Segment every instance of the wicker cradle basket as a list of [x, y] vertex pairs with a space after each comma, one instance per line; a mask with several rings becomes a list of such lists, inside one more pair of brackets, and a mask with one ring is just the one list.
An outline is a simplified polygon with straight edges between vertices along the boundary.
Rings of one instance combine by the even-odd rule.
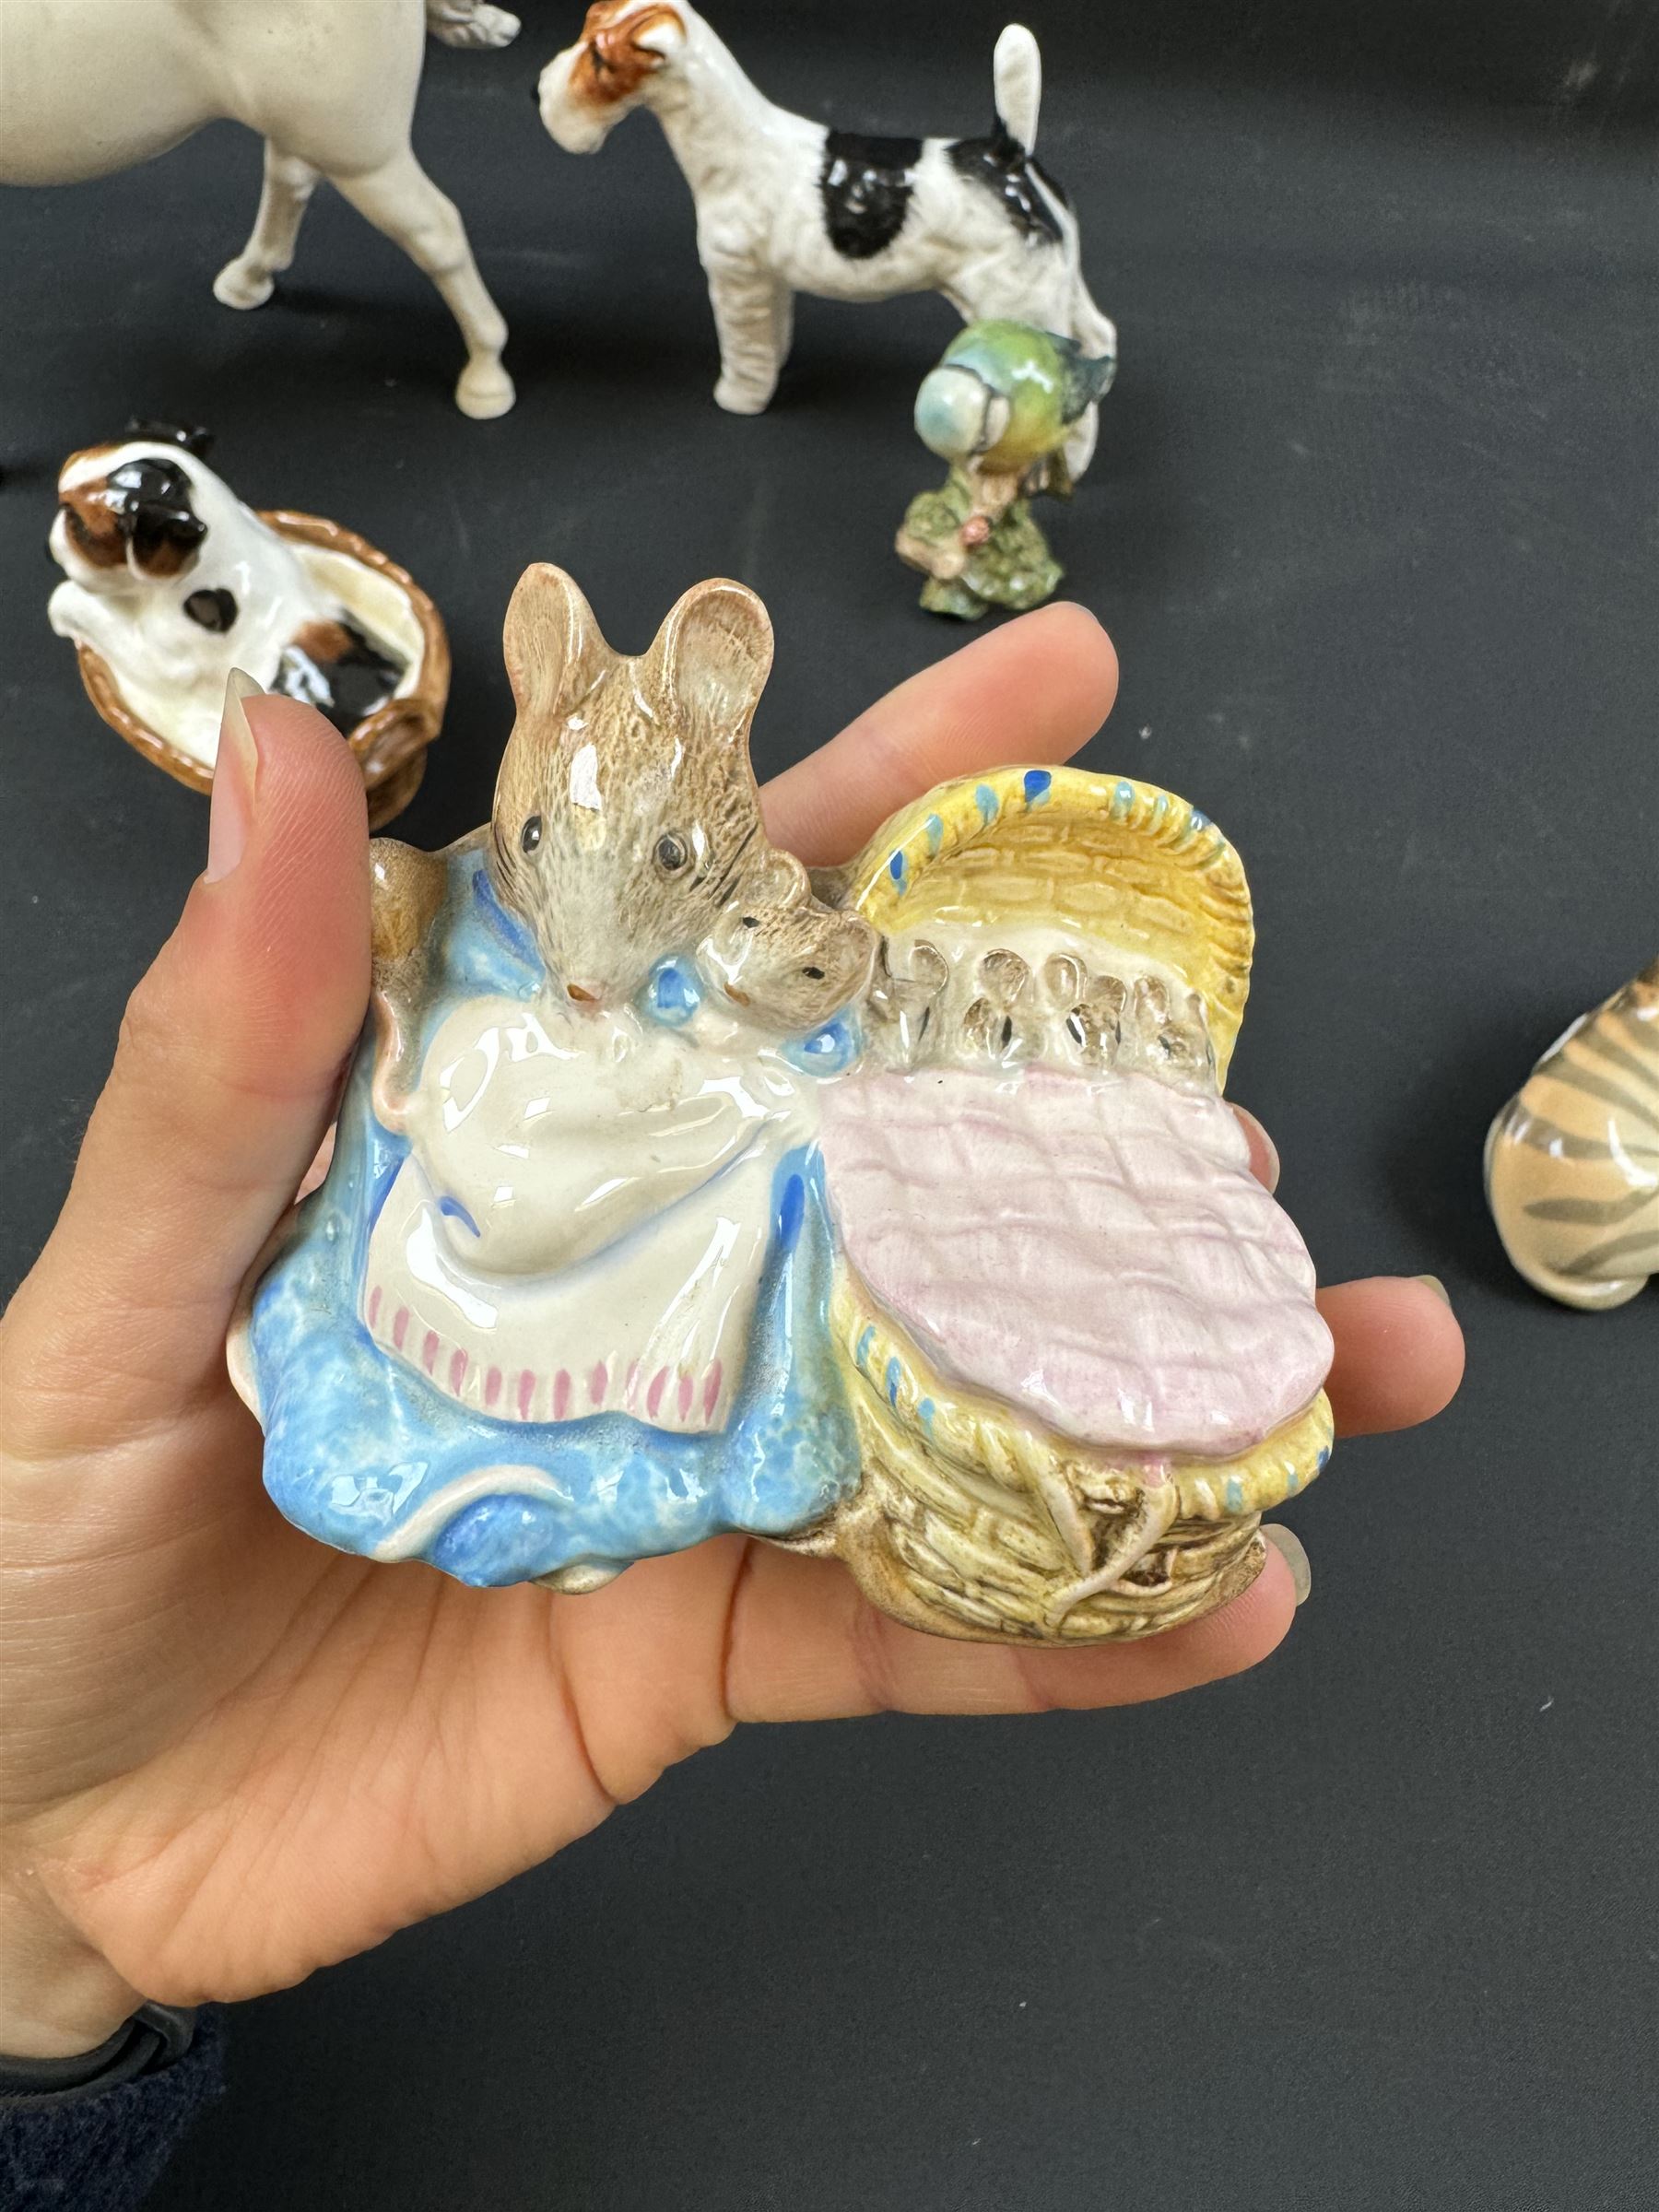
[[[1072, 1644], [1143, 1637], [1200, 1617], [1242, 1592], [1265, 1562], [1259, 1516], [1314, 1478], [1328, 1458], [1333, 1425], [1325, 1394], [1235, 1462], [1171, 1459], [1163, 1480], [1060, 1438], [942, 1376], [842, 1262], [832, 1292], [831, 1330], [864, 1453], [858, 1492], [797, 1547], [842, 1559], [874, 1603], [913, 1627], [968, 1640]], [[888, 935], [953, 922], [1065, 924], [1093, 942], [1170, 969], [1203, 999], [1219, 1080], [1223, 1081], [1247, 995], [1253, 932], [1248, 890], [1238, 857], [1212, 823], [1184, 802], [1149, 785], [1077, 771], [1009, 769], [945, 786], [900, 815], [830, 888]]]
[[[281, 510], [260, 512], [260, 521], [296, 544], [352, 559], [387, 580], [406, 599], [421, 633], [422, 652], [418, 678], [409, 692], [388, 700], [352, 729], [346, 740], [361, 766], [367, 792], [371, 830], [378, 830], [406, 807], [423, 780], [427, 749], [441, 729], [450, 685], [451, 657], [446, 630], [434, 603], [406, 571], [367, 540], [330, 520]], [[128, 702], [107, 662], [88, 644], [77, 645], [78, 668], [87, 695], [102, 720], [139, 753], [178, 781], [199, 792], [211, 791], [212, 771], [140, 718]]]

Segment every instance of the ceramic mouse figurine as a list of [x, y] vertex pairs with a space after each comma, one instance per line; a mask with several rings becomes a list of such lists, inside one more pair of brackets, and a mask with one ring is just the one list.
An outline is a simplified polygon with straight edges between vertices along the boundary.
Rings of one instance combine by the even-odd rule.
[[289, 268], [304, 213], [319, 179], [326, 180], [430, 278], [461, 329], [468, 358], [454, 394], [462, 413], [487, 419], [513, 406], [513, 384], [501, 361], [507, 329], [478, 274], [459, 214], [420, 167], [409, 142], [428, 29], [452, 46], [501, 46], [517, 32], [517, 18], [483, 0], [289, 0], [276, 7], [238, 0], [7, 0], [0, 42], [0, 184], [46, 185], [104, 177], [153, 158], [220, 117], [240, 121], [265, 139], [264, 187], [253, 229], [242, 251], [220, 271], [213, 288], [222, 305], [247, 311], [269, 300], [275, 276]]
[[[757, 89], [709, 23], [685, 0], [600, 0], [589, 8], [580, 39], [548, 64], [539, 81], [545, 127], [568, 152], [594, 152], [623, 116], [642, 106], [655, 113], [696, 200], [698, 237], [721, 349], [716, 401], [733, 413], [760, 413], [769, 404], [791, 347], [794, 294], [801, 291], [844, 300], [872, 300], [923, 289], [939, 290], [965, 318], [1018, 317], [1065, 334], [1102, 363], [1102, 390], [1116, 360], [1116, 329], [1092, 300], [1080, 270], [1078, 225], [1064, 194], [1033, 156], [1041, 86], [1040, 50], [1029, 29], [1009, 25], [994, 53], [994, 124], [987, 135], [963, 138], [876, 137], [830, 128], [777, 107]], [[1093, 448], [1094, 417], [1088, 409], [1072, 424], [1066, 454], [1073, 477], [1082, 475]]]
[[285, 1513], [324, 1541], [387, 1561], [423, 1559], [468, 1582], [591, 1589], [638, 1559], [734, 1529], [844, 1559], [876, 1603], [915, 1625], [958, 1637], [1071, 1641], [1151, 1632], [1223, 1603], [1259, 1571], [1258, 1515], [1314, 1477], [1329, 1451], [1328, 1341], [1298, 1234], [1249, 1170], [1244, 1135], [1218, 1092], [1246, 992], [1252, 929], [1240, 865], [1213, 826], [1167, 793], [1067, 771], [1013, 769], [944, 787], [894, 820], [850, 869], [815, 879], [766, 836], [747, 739], [771, 653], [765, 610], [741, 585], [715, 581], [688, 592], [638, 659], [613, 653], [571, 580], [546, 565], [525, 573], [508, 614], [505, 648], [517, 711], [488, 827], [441, 854], [374, 845], [374, 1023], [347, 1083], [329, 1175], [278, 1234], [246, 1290], [230, 1345], [231, 1373], [265, 1428], [265, 1482]]
[[1639, 1294], [1659, 1265], [1659, 964], [1656, 959], [1596, 1009], [1580, 1018], [1537, 1063], [1525, 1085], [1494, 1120], [1487, 1141], [1485, 1165], [1488, 1203], [1510, 1260], [1531, 1286], [1560, 1302], [1591, 1311], [1621, 1305]]
[[913, 419], [922, 441], [951, 465], [944, 487], [912, 499], [895, 541], [900, 558], [928, 576], [920, 602], [927, 610], [975, 620], [992, 605], [1025, 611], [1050, 598], [1064, 573], [1030, 511], [1029, 499], [1042, 490], [1068, 494], [1072, 484], [1063, 453], [1067, 438], [1111, 384], [1111, 364], [1085, 357], [1072, 341], [1017, 322], [972, 324], [955, 339], [919, 389]]
[[451, 665], [443, 625], [428, 595], [387, 557], [336, 523], [281, 511], [258, 514], [243, 505], [204, 459], [211, 442], [205, 432], [148, 426], [69, 456], [61, 472], [49, 549], [65, 575], [48, 603], [52, 628], [76, 643], [84, 686], [100, 714], [137, 749], [186, 784], [210, 787], [227, 678], [239, 668], [265, 687], [318, 706], [349, 743], [363, 767], [373, 822], [388, 821], [413, 795], [443, 716]]

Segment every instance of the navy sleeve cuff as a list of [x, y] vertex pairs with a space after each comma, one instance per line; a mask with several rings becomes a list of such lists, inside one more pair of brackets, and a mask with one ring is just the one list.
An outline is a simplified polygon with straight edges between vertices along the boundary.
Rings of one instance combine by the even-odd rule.
[[100, 2051], [74, 2061], [35, 2062], [0, 2059], [0, 2204], [9, 2212], [136, 2212], [198, 2112], [223, 2087], [223, 2027], [216, 2008], [200, 2011], [189, 2033], [190, 2016], [147, 2006]]

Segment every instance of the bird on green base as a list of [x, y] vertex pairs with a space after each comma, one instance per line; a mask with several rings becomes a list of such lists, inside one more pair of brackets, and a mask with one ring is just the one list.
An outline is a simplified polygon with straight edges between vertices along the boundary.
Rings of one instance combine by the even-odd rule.
[[1064, 573], [1029, 510], [1029, 498], [1041, 489], [1065, 495], [1071, 488], [1061, 450], [1075, 423], [1111, 386], [1116, 361], [1085, 356], [1072, 340], [1019, 322], [986, 321], [965, 327], [923, 382], [915, 403], [915, 427], [924, 444], [951, 465], [946, 485], [912, 500], [896, 540], [900, 558], [927, 575], [921, 604], [931, 610], [974, 620], [993, 604], [1022, 611], [1049, 598]]

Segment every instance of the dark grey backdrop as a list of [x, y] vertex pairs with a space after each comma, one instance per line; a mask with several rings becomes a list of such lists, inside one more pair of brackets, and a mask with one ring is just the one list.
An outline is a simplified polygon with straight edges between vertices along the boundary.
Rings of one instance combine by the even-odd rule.
[[[1292, 1516], [1313, 1554], [1316, 1591], [1288, 1647], [1255, 1676], [1159, 1709], [1019, 1724], [897, 1722], [751, 1734], [684, 1770], [561, 1860], [471, 1909], [234, 2018], [232, 2089], [158, 2195], [166, 2211], [578, 2206], [599, 2212], [1072, 2212], [1073, 2206], [1628, 2208], [1649, 2203], [1654, 1966], [1654, 1434], [1659, 1431], [1659, 1302], [1591, 1320], [1547, 1308], [1505, 1273], [1477, 1192], [1485, 1122], [1561, 1025], [1654, 953], [1656, 468], [1653, 11], [1638, 5], [1112, 9], [1039, 0], [1049, 75], [1041, 147], [1080, 202], [1091, 283], [1124, 335], [1096, 470], [1053, 536], [1123, 652], [1122, 704], [1090, 761], [1168, 782], [1213, 811], [1246, 855], [1259, 904], [1260, 963], [1235, 1084], [1282, 1140], [1286, 1196], [1326, 1275], [1437, 1270], [1470, 1332], [1468, 1387], [1431, 1433], [1347, 1447]], [[43, 617], [51, 475], [63, 452], [142, 413], [206, 419], [244, 496], [337, 514], [410, 563], [444, 606], [458, 662], [450, 724], [403, 834], [437, 843], [481, 819], [507, 719], [499, 616], [522, 563], [551, 555], [577, 571], [613, 639], [637, 649], [687, 582], [723, 571], [758, 586], [778, 622], [778, 667], [756, 737], [763, 769], [799, 756], [875, 693], [959, 641], [921, 616], [887, 545], [905, 498], [933, 469], [908, 429], [914, 381], [954, 325], [939, 301], [802, 309], [796, 358], [767, 418], [723, 418], [687, 194], [648, 119], [580, 162], [541, 136], [528, 90], [578, 12], [559, 0], [502, 56], [431, 55], [418, 133], [512, 324], [518, 413], [474, 427], [448, 406], [459, 348], [436, 300], [394, 252], [325, 195], [278, 304], [248, 320], [218, 310], [206, 288], [252, 218], [256, 150], [223, 127], [124, 182], [0, 198], [6, 339], [0, 352], [0, 781], [5, 825], [0, 1277], [19, 1275], [52, 1220], [124, 1000], [202, 862], [206, 812], [97, 724]], [[982, 125], [996, 6], [727, 5], [719, 19], [775, 96], [868, 129]]]

